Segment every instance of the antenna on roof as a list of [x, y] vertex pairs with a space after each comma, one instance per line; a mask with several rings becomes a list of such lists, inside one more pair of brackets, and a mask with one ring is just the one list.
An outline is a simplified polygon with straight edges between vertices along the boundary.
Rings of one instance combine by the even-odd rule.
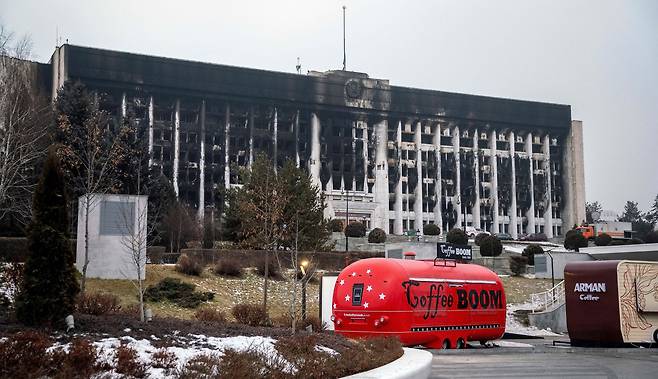
[[346, 52], [345, 25], [345, 18], [346, 6], [344, 5], [342, 6], [343, 12], [343, 71], [347, 70], [346, 69]]
[[301, 66], [300, 59], [301, 58], [297, 57], [297, 61], [296, 70], [298, 74], [301, 74]]

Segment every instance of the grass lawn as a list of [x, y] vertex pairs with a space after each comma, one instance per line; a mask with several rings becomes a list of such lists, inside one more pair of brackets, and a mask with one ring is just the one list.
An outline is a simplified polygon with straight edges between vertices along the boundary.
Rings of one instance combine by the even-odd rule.
[[[504, 285], [507, 303], [521, 303], [530, 301], [530, 294], [546, 291], [552, 287], [551, 279], [530, 279], [522, 277], [517, 277], [511, 276], [509, 277], [502, 277], [501, 279]], [[560, 281], [556, 280], [556, 284]]]
[[[183, 281], [195, 284], [197, 291], [210, 291], [215, 293], [215, 299], [202, 306], [210, 307], [224, 311], [230, 319], [230, 309], [235, 305], [241, 303], [249, 303], [262, 304], [263, 298], [263, 277], [256, 275], [252, 269], [246, 269], [243, 278], [233, 278], [218, 276], [212, 273], [208, 267], [200, 277], [190, 276], [179, 273], [175, 270], [173, 265], [146, 265], [146, 287], [155, 284], [166, 277], [178, 278]], [[128, 306], [138, 304], [137, 292], [133, 284], [127, 280], [117, 280], [87, 279], [87, 287], [90, 292], [107, 292], [119, 297], [122, 306]], [[282, 280], [270, 280], [268, 287], [268, 308], [271, 318], [289, 313], [292, 296], [291, 282]], [[182, 308], [166, 302], [148, 303], [155, 315], [191, 319], [196, 309]], [[312, 315], [318, 315], [318, 295], [319, 287], [318, 283], [308, 283], [307, 288], [307, 314]], [[298, 297], [297, 310], [301, 309], [301, 285], [297, 285]]]

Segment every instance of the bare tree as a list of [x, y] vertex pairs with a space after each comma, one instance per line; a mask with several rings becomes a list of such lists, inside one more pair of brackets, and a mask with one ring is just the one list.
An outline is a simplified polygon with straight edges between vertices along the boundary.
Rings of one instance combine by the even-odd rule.
[[113, 176], [114, 164], [120, 157], [119, 141], [120, 135], [113, 132], [109, 127], [111, 119], [108, 113], [99, 109], [98, 99], [96, 98], [91, 101], [89, 112], [80, 125], [73, 125], [66, 114], [60, 114], [58, 121], [59, 132], [63, 141], [59, 147], [59, 153], [68, 177], [77, 193], [81, 193], [84, 201], [81, 212], [84, 219], [84, 261], [82, 271], [81, 292], [84, 293], [86, 286], [86, 276], [89, 263], [89, 216], [91, 212], [98, 204], [99, 195], [111, 192], [115, 178]]
[[137, 292], [139, 300], [140, 322], [145, 322], [144, 294], [146, 290], [144, 283], [145, 278], [146, 256], [148, 245], [149, 235], [153, 233], [153, 226], [148, 225], [147, 220], [148, 216], [146, 199], [140, 201], [140, 196], [133, 196], [129, 195], [126, 205], [122, 208], [121, 227], [124, 231], [121, 243], [125, 247], [131, 267], [135, 271], [132, 273], [123, 273], [130, 280]]
[[36, 83], [36, 65], [24, 59], [30, 59], [32, 42], [29, 37], [24, 37], [15, 42], [13, 33], [8, 32], [4, 26], [0, 25], [0, 219], [12, 212], [23, 223], [31, 218], [31, 197], [36, 184], [35, 167], [44, 156], [49, 142], [48, 133], [51, 111], [50, 103], [44, 94], [40, 92]]

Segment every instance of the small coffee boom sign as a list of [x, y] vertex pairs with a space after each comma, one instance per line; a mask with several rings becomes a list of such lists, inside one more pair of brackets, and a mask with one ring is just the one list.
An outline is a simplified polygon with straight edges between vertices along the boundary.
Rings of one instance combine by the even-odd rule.
[[455, 245], [450, 243], [438, 242], [437, 245], [437, 258], [445, 259], [464, 260], [472, 261], [472, 247], [469, 245]]

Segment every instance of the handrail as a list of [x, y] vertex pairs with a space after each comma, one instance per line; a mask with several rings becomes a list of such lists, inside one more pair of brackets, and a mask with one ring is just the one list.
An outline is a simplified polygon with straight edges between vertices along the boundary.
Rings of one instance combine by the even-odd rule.
[[565, 295], [564, 280], [563, 280], [552, 288], [540, 293], [531, 294], [531, 301], [533, 308], [532, 313], [539, 311], [547, 310], [557, 304], [558, 306], [563, 304], [565, 301]]

